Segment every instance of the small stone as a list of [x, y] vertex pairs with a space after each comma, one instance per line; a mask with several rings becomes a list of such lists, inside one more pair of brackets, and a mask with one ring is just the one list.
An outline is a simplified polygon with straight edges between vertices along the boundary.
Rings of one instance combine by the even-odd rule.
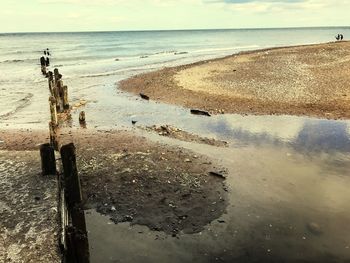
[[313, 234], [318, 235], [322, 234], [322, 232], [321, 228], [318, 224], [314, 222], [311, 222], [307, 224], [307, 229]]
[[185, 162], [191, 162], [191, 160], [187, 158], [186, 160], [185, 158]]
[[124, 221], [129, 222], [133, 221], [133, 217], [131, 215], [127, 215], [124, 217]]
[[112, 206], [110, 210], [112, 211], [116, 211], [116, 210], [115, 206]]

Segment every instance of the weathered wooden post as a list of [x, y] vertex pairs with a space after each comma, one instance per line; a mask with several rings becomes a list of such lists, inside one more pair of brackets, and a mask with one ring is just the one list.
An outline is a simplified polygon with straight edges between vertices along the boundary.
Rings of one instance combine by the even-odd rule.
[[42, 74], [45, 75], [47, 74], [46, 69], [46, 62], [45, 57], [42, 56], [40, 59], [41, 69]]
[[57, 83], [59, 72], [57, 68], [55, 68], [54, 71], [54, 78], [55, 86]]
[[71, 217], [72, 226], [67, 227], [66, 230], [67, 236], [68, 258], [72, 257], [71, 262], [78, 262], [84, 263], [89, 262], [89, 248], [86, 227], [85, 216], [82, 207], [82, 198], [80, 181], [77, 169], [75, 147], [73, 143], [61, 147], [60, 151], [63, 165], [64, 175], [65, 199], [66, 199], [67, 207]]
[[70, 143], [61, 147], [60, 151], [62, 159], [64, 174], [65, 178], [64, 179], [65, 183], [66, 195], [66, 199], [69, 207], [72, 208], [76, 203], [80, 204], [82, 200], [82, 196], [80, 186], [80, 182], [77, 169], [76, 162], [76, 155], [74, 143]]
[[85, 113], [84, 111], [81, 111], [79, 115], [79, 123], [82, 124], [86, 124]]
[[65, 84], [65, 86], [63, 86], [63, 108], [66, 110], [70, 109], [69, 108], [68, 93], [68, 88]]
[[49, 71], [48, 74], [48, 83], [51, 96], [54, 96], [54, 90], [53, 92], [54, 86], [54, 82], [53, 75], [52, 71]]
[[51, 121], [52, 123], [56, 125], [58, 124], [57, 111], [56, 101], [55, 97], [51, 96], [49, 98], [50, 105]]
[[42, 175], [56, 175], [56, 162], [55, 158], [54, 149], [49, 143], [45, 144], [42, 144], [40, 147], [41, 164], [42, 170]]
[[56, 86], [58, 94], [57, 103], [59, 106], [59, 111], [62, 112], [64, 108], [63, 105], [63, 94], [64, 96], [63, 87], [62, 75], [60, 74], [58, 74], [57, 79]]
[[57, 137], [58, 129], [58, 125], [53, 123], [53, 122], [50, 121], [49, 124], [50, 138], [50, 142], [53, 148], [57, 151], [58, 151], [59, 147], [59, 145]]

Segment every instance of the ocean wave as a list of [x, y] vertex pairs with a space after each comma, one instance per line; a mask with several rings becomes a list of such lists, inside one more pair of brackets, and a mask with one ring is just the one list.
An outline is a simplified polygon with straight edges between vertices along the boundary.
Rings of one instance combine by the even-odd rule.
[[100, 77], [116, 75], [121, 73], [126, 72], [137, 71], [142, 70], [149, 65], [144, 65], [142, 66], [135, 67], [123, 68], [111, 71], [97, 73], [82, 75], [78, 77], [81, 78], [89, 78]]
[[31, 100], [34, 95], [31, 93], [27, 93], [23, 98], [17, 101], [17, 104], [14, 109], [7, 112], [3, 114], [0, 114], [0, 119], [6, 120], [7, 119], [18, 112], [20, 110], [24, 108], [29, 105]]
[[142, 58], [155, 57], [169, 56], [173, 55], [186, 54], [190, 52], [183, 52], [185, 51], [179, 52], [176, 50], [164, 50], [166, 51], [161, 51], [145, 53], [140, 53], [129, 55], [130, 56], [126, 55], [117, 57], [116, 59], [121, 60], [133, 60]]
[[8, 60], [0, 61], [0, 63], [15, 63], [24, 62], [27, 60], [17, 59], [10, 59]]
[[255, 49], [261, 47], [258, 45], [247, 45], [245, 46], [237, 46], [221, 48], [210, 48], [194, 50], [193, 53], [211, 52], [230, 51], [230, 50], [235, 51], [233, 50], [250, 49]]

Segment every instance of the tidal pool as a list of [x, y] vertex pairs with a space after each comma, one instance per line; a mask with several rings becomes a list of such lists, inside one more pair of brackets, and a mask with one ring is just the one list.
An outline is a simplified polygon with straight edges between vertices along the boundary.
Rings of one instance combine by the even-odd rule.
[[140, 120], [140, 125], [159, 124], [170, 124], [200, 135], [226, 140], [229, 144], [227, 148], [184, 142], [137, 130], [136, 132], [153, 140], [190, 149], [196, 153], [206, 155], [228, 169], [226, 183], [229, 189], [229, 203], [226, 213], [206, 226], [204, 231], [191, 235], [181, 233], [175, 237], [159, 232], [151, 231], [143, 226], [131, 226], [126, 223], [115, 225], [106, 217], [92, 211], [86, 212], [92, 262], [325, 262], [350, 262], [350, 213], [349, 209], [350, 197], [348, 190], [350, 186], [350, 130], [349, 121], [333, 121], [299, 117], [283, 116], [256, 116], [222, 115], [209, 118], [187, 115], [184, 111], [175, 118], [170, 117], [158, 119], [144, 118]]

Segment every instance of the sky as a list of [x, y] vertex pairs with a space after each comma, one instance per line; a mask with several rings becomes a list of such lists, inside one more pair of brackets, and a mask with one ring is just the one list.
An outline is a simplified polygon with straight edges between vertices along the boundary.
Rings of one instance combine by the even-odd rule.
[[1, 0], [0, 7], [0, 32], [49, 32], [94, 31], [143, 30], [205, 29], [228, 28], [265, 28], [288, 27], [337, 26], [350, 26], [350, 0]]

